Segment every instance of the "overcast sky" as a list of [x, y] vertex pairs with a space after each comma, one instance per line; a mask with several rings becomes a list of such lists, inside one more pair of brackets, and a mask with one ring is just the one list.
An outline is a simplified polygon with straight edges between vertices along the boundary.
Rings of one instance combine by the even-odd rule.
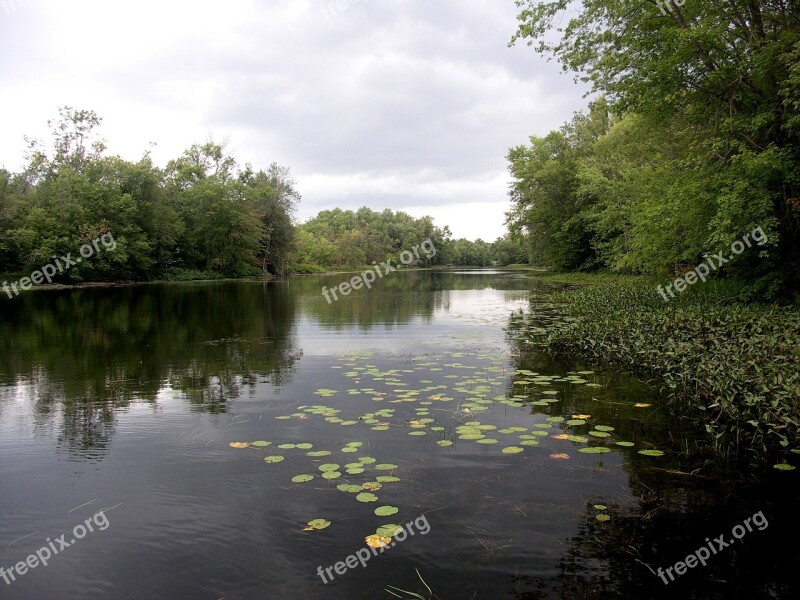
[[231, 0], [212, 2], [204, 0], [0, 0], [0, 166], [18, 172], [24, 163], [24, 134], [49, 141], [46, 123], [64, 105], [96, 111], [104, 119], [100, 131], [111, 152], [136, 161], [148, 148], [160, 166], [192, 144], [210, 139], [225, 141], [238, 161], [265, 169], [272, 161], [290, 167], [303, 197], [297, 217], [303, 220], [332, 207], [404, 210], [415, 216], [432, 215], [439, 226], [449, 225], [455, 236], [490, 241], [503, 234], [509, 178], [504, 157], [509, 148], [556, 128], [586, 106], [583, 88], [527, 46], [506, 47], [517, 25], [514, 0]]

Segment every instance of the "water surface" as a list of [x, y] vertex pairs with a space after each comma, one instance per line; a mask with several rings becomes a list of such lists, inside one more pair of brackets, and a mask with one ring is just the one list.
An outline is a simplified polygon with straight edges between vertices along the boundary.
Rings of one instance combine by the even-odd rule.
[[[741, 464], [724, 464], [702, 449], [704, 437], [688, 419], [668, 415], [656, 394], [636, 378], [541, 354], [535, 341], [518, 333], [521, 320], [547, 322], [552, 309], [536, 302], [541, 287], [517, 272], [401, 272], [329, 305], [320, 293], [323, 285], [334, 287], [347, 276], [305, 277], [283, 282], [198, 283], [30, 292], [0, 306], [0, 566], [11, 567], [46, 544], [102, 510], [109, 526], [88, 535], [8, 585], [0, 578], [1, 599], [185, 598], [189, 599], [376, 598], [411, 597], [395, 588], [438, 598], [774, 598], [797, 597], [792, 568], [797, 565], [797, 477]], [[325, 584], [317, 573], [365, 547], [364, 538], [389, 523], [402, 525], [423, 517], [431, 527]], [[653, 571], [675, 563], [760, 510], [769, 523], [666, 586]], [[395, 476], [374, 492], [378, 501], [366, 503], [336, 486], [361, 484]], [[320, 465], [339, 465], [340, 478], [324, 479]], [[309, 520], [330, 520], [326, 530], [304, 531]], [[375, 516], [378, 506], [397, 507], [395, 516]], [[315, 475], [308, 483], [291, 482], [299, 474]], [[601, 455], [580, 452], [595, 447], [610, 449]], [[644, 456], [639, 450], [659, 450], [664, 456]], [[351, 472], [363, 457], [363, 474]], [[567, 425], [576, 416], [586, 424]]]

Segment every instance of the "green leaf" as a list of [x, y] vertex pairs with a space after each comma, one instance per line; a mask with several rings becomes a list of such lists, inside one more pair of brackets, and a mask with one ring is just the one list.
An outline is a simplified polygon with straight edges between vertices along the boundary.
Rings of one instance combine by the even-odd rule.
[[649, 450], [642, 450], [638, 451], [639, 454], [647, 456], [655, 457], [659, 457], [664, 455], [663, 451], [647, 449]]
[[387, 505], [376, 508], [374, 512], [378, 516], [388, 516], [396, 514], [399, 512], [399, 508], [392, 506]]

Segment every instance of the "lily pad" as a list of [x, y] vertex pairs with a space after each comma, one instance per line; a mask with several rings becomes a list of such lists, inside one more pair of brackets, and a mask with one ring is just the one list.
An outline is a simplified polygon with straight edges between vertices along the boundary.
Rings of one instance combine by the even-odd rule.
[[795, 467], [789, 464], [785, 463], [781, 463], [773, 465], [773, 468], [779, 470], [788, 471], [795, 470]]
[[501, 453], [508, 454], [514, 454], [519, 453], [524, 451], [524, 448], [517, 446], [510, 446], [503, 449]]
[[303, 529], [306, 531], [321, 530], [326, 528], [330, 526], [331, 522], [327, 520], [323, 519], [315, 519], [308, 522], [307, 527]]
[[267, 463], [277, 463], [281, 462], [285, 460], [285, 457], [276, 455], [274, 456], [268, 456], [263, 459]]
[[372, 493], [368, 492], [360, 492], [356, 497], [357, 500], [364, 503], [375, 502], [378, 500], [378, 496]]
[[606, 453], [610, 452], [610, 449], [603, 446], [594, 446], [590, 447], [579, 448], [578, 452], [586, 454], [597, 454]]
[[319, 466], [318, 469], [323, 472], [329, 472], [336, 471], [340, 469], [340, 465], [331, 463], [329, 464], [324, 464]]
[[586, 421], [582, 419], [571, 419], [566, 421], [566, 425], [571, 426], [578, 426], [586, 424]]
[[398, 507], [386, 505], [376, 508], [374, 512], [378, 516], [388, 516], [396, 514], [400, 511]]
[[313, 444], [309, 443], [299, 443], [295, 445], [297, 449], [308, 450], [312, 449], [313, 448]]
[[229, 443], [230, 448], [242, 449], [250, 447], [250, 443], [246, 442], [233, 442]]
[[404, 529], [400, 526], [395, 524], [388, 524], [380, 527], [376, 530], [376, 535], [386, 538], [392, 538]]
[[612, 518], [608, 515], [603, 513], [599, 514], [598, 513], [595, 517], [597, 521], [604, 522], [608, 521]]
[[664, 455], [665, 454], [661, 451], [657, 450], [653, 450], [647, 449], [649, 450], [640, 450], [638, 453], [642, 455], [654, 457], [659, 457]]
[[441, 447], [445, 447], [452, 446], [453, 442], [449, 440], [441, 440], [437, 442], [437, 445]]
[[633, 447], [635, 444], [631, 442], [625, 441], [616, 441], [615, 444], [622, 447]]
[[257, 447], [265, 447], [271, 445], [271, 442], [265, 441], [254, 441], [253, 443], [252, 441], [252, 446]]
[[322, 478], [330, 480], [340, 478], [342, 475], [342, 473], [338, 471], [327, 471], [322, 474]]
[[607, 510], [607, 506], [605, 505], [600, 504], [596, 504], [592, 506], [598, 510], [603, 511]]
[[379, 476], [375, 478], [379, 482], [384, 483], [388, 483], [399, 482], [400, 478], [393, 476]]
[[610, 434], [606, 432], [602, 431], [597, 431], [593, 430], [588, 432], [588, 435], [590, 435], [594, 437], [603, 438], [610, 437]]
[[594, 429], [600, 431], [607, 432], [611, 432], [615, 430], [615, 428], [613, 427], [602, 425], [595, 425]]
[[316, 451], [308, 452], [307, 451], [306, 456], [313, 457], [321, 457], [328, 456], [332, 454], [331, 451], [323, 450], [319, 451]]
[[291, 481], [294, 483], [305, 483], [310, 481], [314, 479], [314, 476], [309, 474], [303, 474], [293, 477]]
[[374, 464], [376, 461], [376, 459], [372, 457], [367, 457], [363, 456], [358, 458], [359, 462], [366, 465], [370, 464]]
[[391, 470], [399, 468], [396, 464], [385, 463], [383, 464], [379, 464], [375, 465], [375, 469], [378, 470], [384, 471], [385, 470]]
[[337, 490], [349, 493], [358, 493], [362, 491], [362, 486], [351, 484], [341, 484], [337, 486]]

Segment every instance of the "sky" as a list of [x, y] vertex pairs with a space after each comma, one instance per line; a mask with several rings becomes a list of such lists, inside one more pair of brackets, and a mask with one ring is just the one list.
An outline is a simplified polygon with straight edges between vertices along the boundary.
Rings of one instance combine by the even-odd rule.
[[57, 117], [59, 107], [93, 110], [103, 119], [99, 132], [111, 153], [136, 161], [147, 151], [162, 166], [196, 142], [221, 141], [240, 164], [251, 163], [257, 170], [275, 162], [290, 168], [302, 198], [296, 217], [302, 222], [331, 207], [402, 210], [416, 217], [431, 215], [439, 227], [449, 226], [454, 236], [491, 241], [504, 234], [510, 178], [505, 157], [509, 148], [556, 129], [587, 105], [586, 89], [523, 42], [509, 49], [518, 10], [513, 0], [192, 0], [0, 0], [0, 167], [19, 172], [25, 163], [25, 136], [50, 141], [47, 121]]

